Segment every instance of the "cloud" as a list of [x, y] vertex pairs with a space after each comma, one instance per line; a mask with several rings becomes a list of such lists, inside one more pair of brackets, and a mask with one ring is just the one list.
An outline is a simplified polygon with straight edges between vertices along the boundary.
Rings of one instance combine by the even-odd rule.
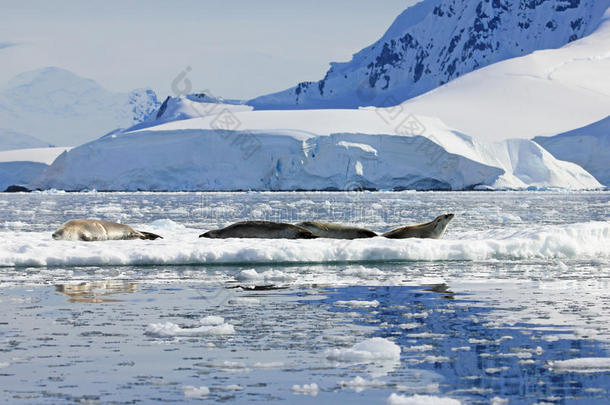
[[0, 40], [0, 50], [2, 49], [11, 47], [21, 45], [20, 43], [14, 42], [1, 42]]

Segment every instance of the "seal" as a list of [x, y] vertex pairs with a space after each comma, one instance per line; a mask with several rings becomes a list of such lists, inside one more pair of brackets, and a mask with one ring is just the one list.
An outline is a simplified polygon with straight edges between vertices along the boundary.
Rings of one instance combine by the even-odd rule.
[[153, 240], [162, 237], [152, 233], [135, 230], [129, 226], [117, 223], [91, 219], [75, 219], [64, 223], [57, 231], [52, 234], [53, 239], [59, 240], [86, 241], [128, 240], [137, 239]]
[[397, 239], [412, 238], [426, 238], [441, 239], [448, 224], [454, 217], [455, 215], [451, 213], [444, 214], [437, 217], [432, 221], [427, 223], [402, 227], [391, 230], [381, 235], [387, 238]]
[[321, 238], [344, 239], [350, 239], [369, 238], [378, 236], [377, 233], [364, 228], [338, 224], [313, 221], [306, 221], [295, 224], [298, 226], [307, 229], [316, 236]]
[[266, 221], [247, 221], [236, 223], [222, 229], [209, 231], [198, 236], [208, 238], [257, 238], [280, 239], [312, 239], [317, 237], [313, 233], [308, 230], [295, 225], [290, 224]]

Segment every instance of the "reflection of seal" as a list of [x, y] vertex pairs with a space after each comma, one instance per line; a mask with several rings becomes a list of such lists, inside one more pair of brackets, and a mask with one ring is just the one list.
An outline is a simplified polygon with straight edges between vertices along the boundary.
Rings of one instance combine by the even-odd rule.
[[407, 226], [391, 230], [383, 234], [382, 236], [395, 239], [412, 238], [427, 238], [440, 239], [443, 235], [448, 223], [454, 218], [454, 214], [451, 213], [438, 216], [433, 221], [426, 223], [417, 225]]
[[312, 239], [317, 237], [306, 229], [290, 224], [265, 221], [246, 221], [236, 223], [222, 229], [209, 231], [199, 236], [209, 238], [257, 238], [280, 239]]
[[153, 233], [138, 231], [126, 225], [106, 221], [87, 219], [80, 219], [76, 220], [71, 220], [62, 225], [56, 232], [52, 234], [53, 239], [80, 241], [97, 241], [142, 239], [153, 240], [162, 237]]
[[378, 236], [376, 233], [367, 229], [331, 223], [308, 221], [297, 223], [297, 226], [307, 229], [316, 236], [322, 238], [345, 239], [371, 238], [372, 237]]
[[108, 280], [107, 281], [84, 282], [77, 284], [57, 284], [55, 287], [57, 292], [64, 294], [70, 297], [68, 302], [87, 302], [91, 303], [106, 302], [119, 302], [119, 299], [105, 298], [108, 295], [124, 293], [134, 293], [137, 289], [137, 284], [132, 282]]

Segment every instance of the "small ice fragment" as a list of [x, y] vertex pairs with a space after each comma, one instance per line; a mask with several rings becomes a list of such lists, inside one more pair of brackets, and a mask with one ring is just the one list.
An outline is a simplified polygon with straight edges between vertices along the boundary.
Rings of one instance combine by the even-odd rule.
[[[156, 337], [167, 337], [190, 336], [221, 335], [235, 334], [235, 331], [233, 325], [226, 323], [210, 325], [203, 324], [201, 327], [185, 328], [171, 322], [166, 322], [164, 323], [153, 323], [148, 325], [146, 329], [145, 334]], [[205, 317], [203, 321], [205, 322]]]
[[191, 386], [183, 386], [182, 389], [186, 398], [199, 398], [206, 397], [210, 392], [209, 388], [204, 386], [199, 387]]
[[317, 396], [319, 389], [317, 384], [316, 383], [313, 383], [309, 384], [304, 384], [301, 386], [294, 384], [291, 389], [295, 394], [302, 394], [306, 395]]
[[419, 352], [430, 351], [435, 349], [435, 346], [426, 344], [422, 344], [424, 345], [407, 346], [402, 349], [406, 352]]
[[399, 360], [401, 351], [400, 347], [393, 342], [384, 338], [375, 337], [356, 344], [350, 348], [332, 349], [326, 351], [325, 356], [330, 360], [345, 362], [369, 362], [377, 360]]
[[336, 306], [342, 306], [354, 308], [355, 308], [378, 307], [380, 303], [376, 300], [370, 301], [366, 301], [352, 300], [350, 301], [338, 301], [334, 302], [335, 307]]
[[505, 398], [495, 397], [493, 397], [490, 402], [490, 405], [508, 405], [509, 403], [509, 399]]
[[386, 383], [384, 381], [376, 380], [367, 380], [357, 375], [353, 380], [349, 381], [340, 381], [338, 386], [344, 387], [348, 387], [352, 388], [356, 392], [361, 392], [368, 388], [380, 388], [385, 387]]
[[229, 299], [229, 304], [233, 305], [244, 306], [255, 306], [260, 305], [260, 300], [256, 298], [252, 297], [237, 297], [230, 300]]
[[210, 326], [217, 325], [222, 325], [224, 322], [224, 318], [219, 316], [207, 316], [199, 320], [201, 325], [206, 325]]
[[503, 371], [508, 370], [508, 367], [506, 366], [502, 366], [504, 367], [494, 367], [486, 368], [485, 371], [486, 373], [491, 374], [497, 374]]
[[452, 398], [423, 395], [418, 395], [408, 396], [392, 393], [387, 400], [387, 405], [461, 405], [460, 401]]
[[280, 368], [284, 367], [284, 363], [282, 362], [257, 362], [252, 365], [253, 368], [262, 369], [267, 369]]

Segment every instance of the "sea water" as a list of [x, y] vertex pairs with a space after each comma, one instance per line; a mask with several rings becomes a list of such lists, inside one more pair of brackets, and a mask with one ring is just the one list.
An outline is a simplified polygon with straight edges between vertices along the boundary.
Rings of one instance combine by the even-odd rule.
[[[523, 192], [253, 193], [88, 193], [0, 194], [0, 390], [6, 403], [90, 402], [95, 403], [174, 402], [281, 403], [462, 403], [466, 404], [607, 403], [610, 389], [610, 294], [610, 193]], [[446, 211], [457, 214], [442, 240], [388, 240], [381, 238], [351, 241], [325, 240], [213, 240], [197, 238], [202, 232], [247, 219], [291, 222], [319, 220], [354, 224], [380, 232], [404, 225], [429, 221]], [[51, 232], [70, 218], [97, 218], [125, 223], [165, 237], [155, 241], [70, 242], [52, 240]]]

